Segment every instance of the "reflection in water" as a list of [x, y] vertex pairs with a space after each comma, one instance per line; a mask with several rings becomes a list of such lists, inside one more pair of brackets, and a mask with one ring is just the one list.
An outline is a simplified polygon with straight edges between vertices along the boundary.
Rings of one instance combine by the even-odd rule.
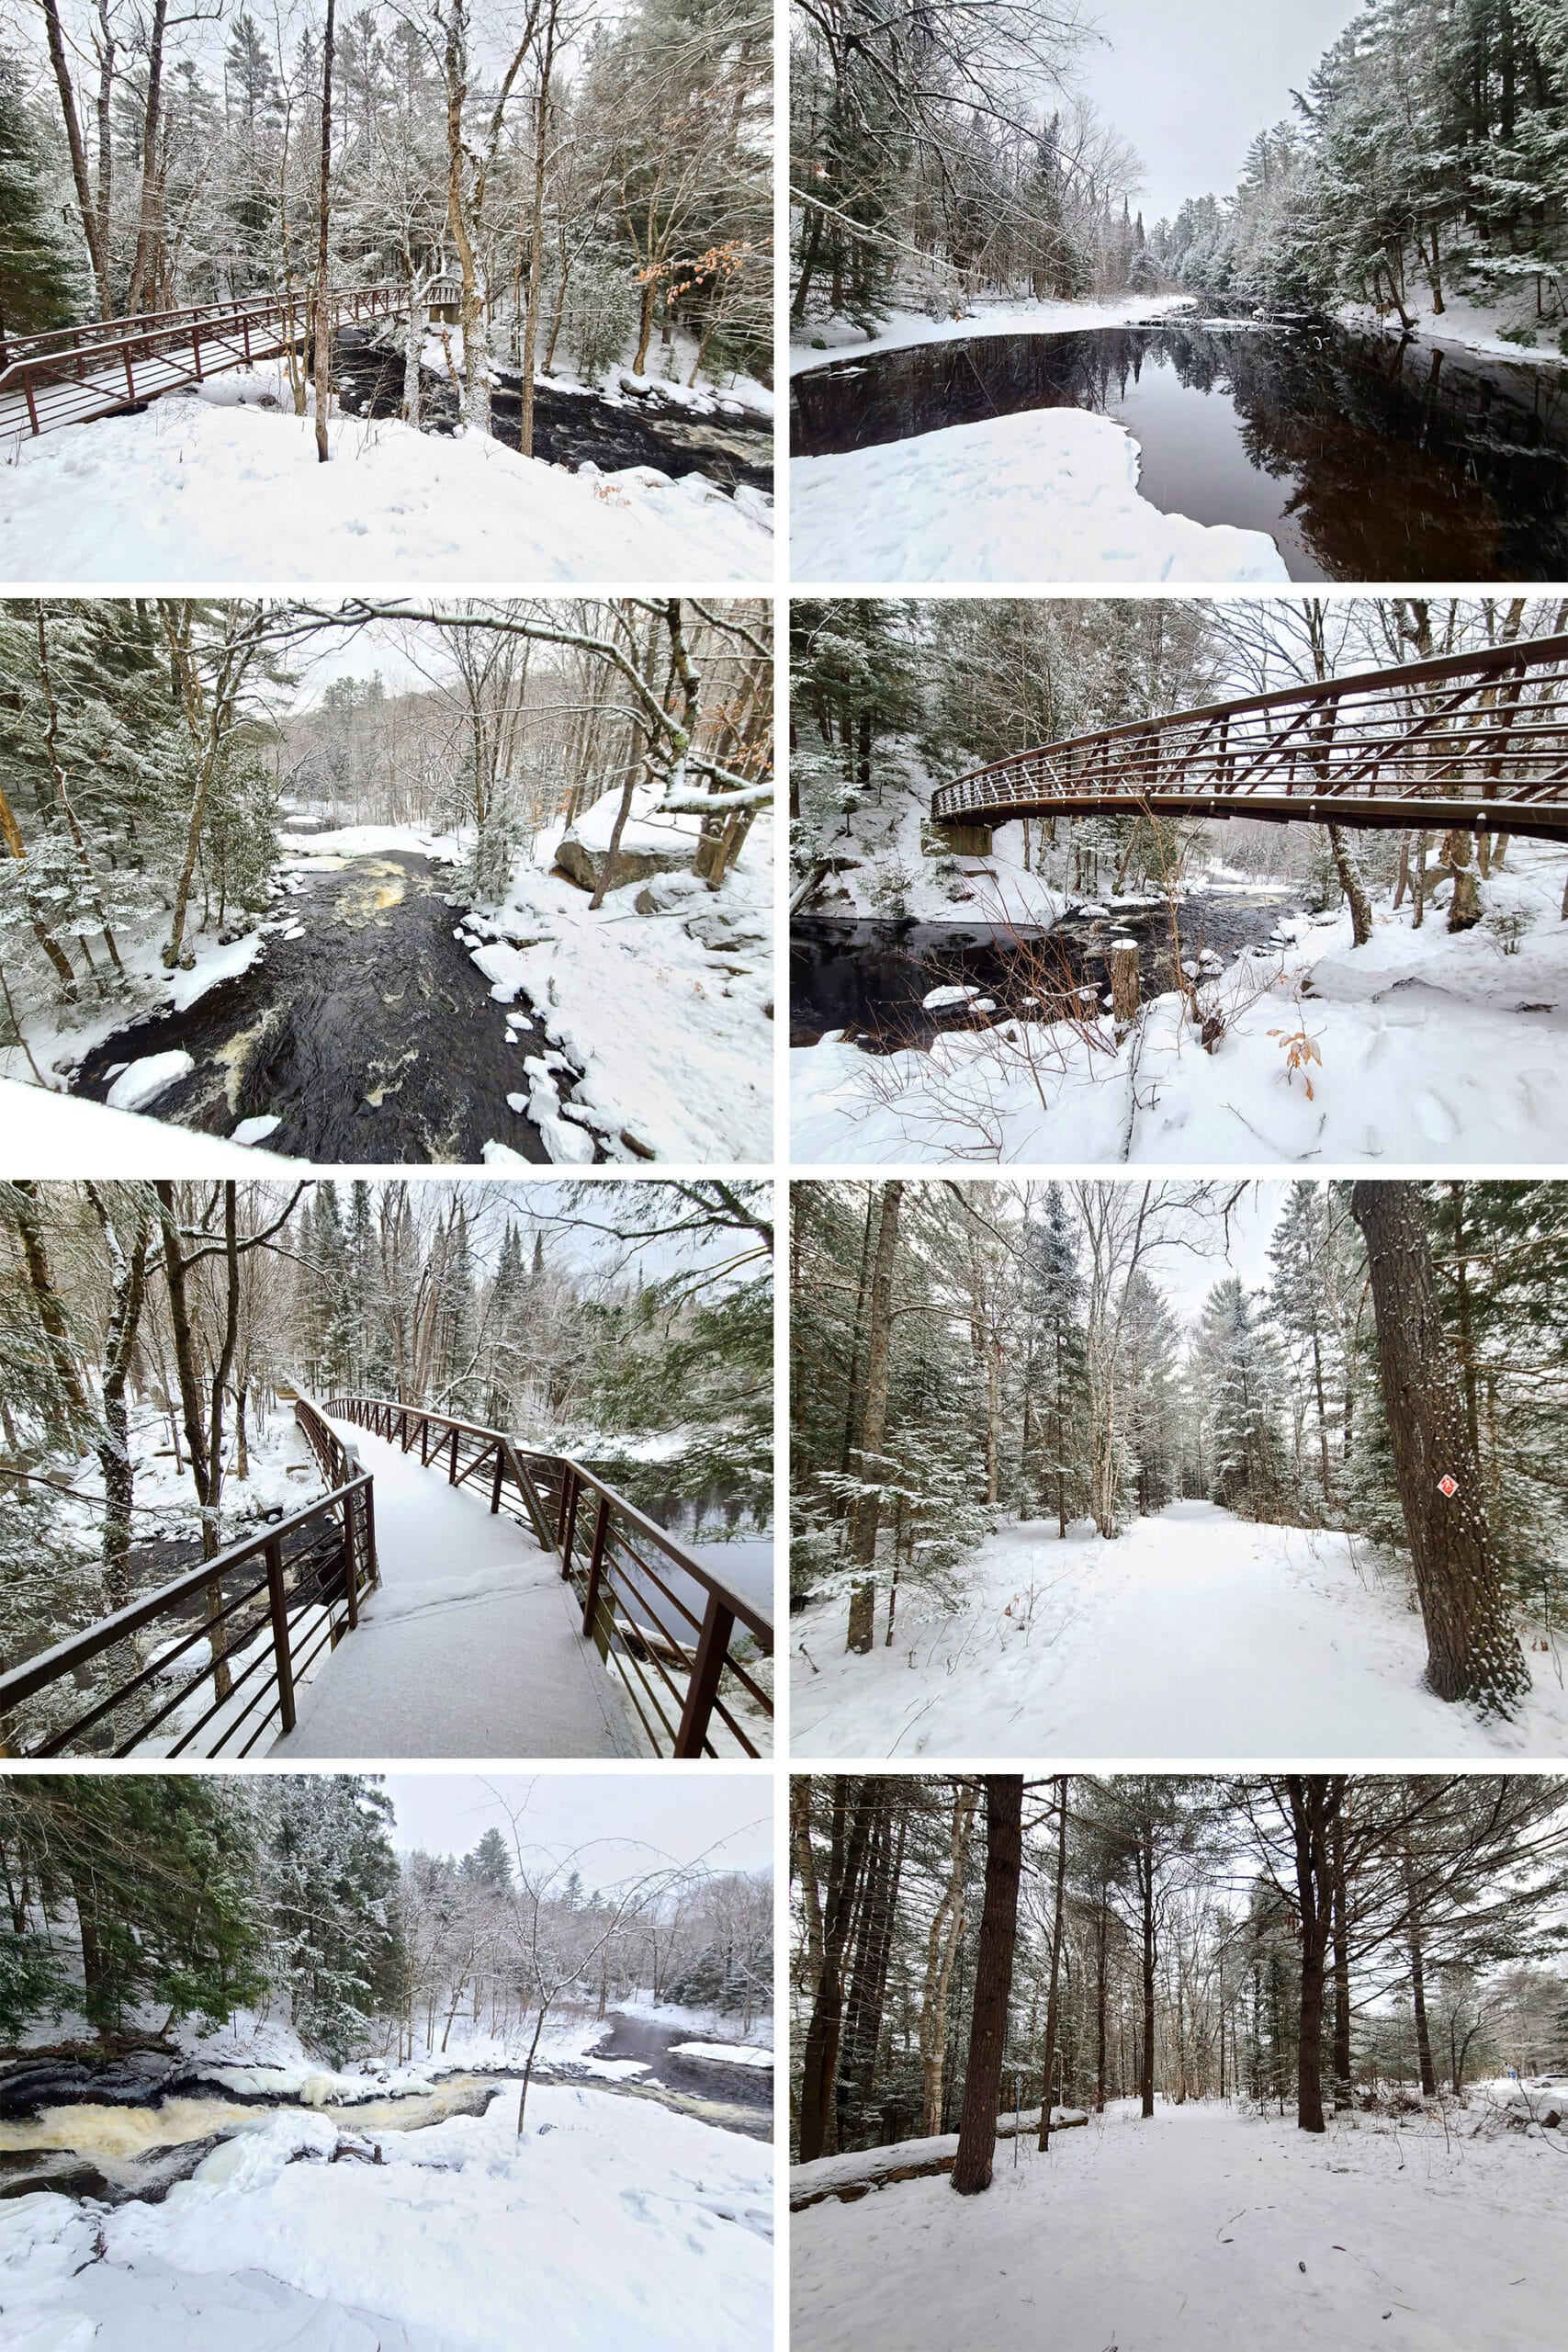
[[1325, 328], [1213, 328], [1179, 323], [1158, 328], [981, 337], [869, 356], [798, 375], [791, 390], [795, 455], [836, 454], [1038, 407], [1076, 406], [1106, 414], [1129, 427], [1142, 447], [1141, 490], [1158, 507], [1211, 525], [1224, 523], [1269, 532], [1295, 579], [1557, 579], [1568, 572], [1568, 377], [1560, 369]]
[[455, 930], [444, 870], [412, 852], [389, 856], [311, 858], [299, 875], [305, 888], [285, 902], [288, 919], [248, 972], [214, 987], [186, 1012], [157, 1015], [117, 1033], [82, 1060], [72, 1091], [102, 1101], [126, 1062], [178, 1048], [192, 1054], [197, 1067], [149, 1106], [155, 1115], [209, 1134], [227, 1135], [244, 1118], [278, 1116], [265, 1148], [321, 1162], [476, 1162], [491, 1137], [543, 1164], [548, 1156], [536, 1130], [508, 1105], [508, 1091], [526, 1091], [524, 1056], [545, 1049], [541, 1033], [522, 1026], [511, 1044], [502, 1014]]
[[[1025, 1015], [1036, 1020], [1064, 1017], [1079, 989], [1097, 1003], [1109, 986], [1107, 957], [1111, 939], [1137, 939], [1144, 989], [1151, 995], [1172, 986], [1169, 917], [1164, 900], [1102, 917], [1066, 919], [1046, 933], [987, 924], [912, 923], [830, 916], [796, 916], [791, 929], [791, 1044], [815, 1046], [829, 1030], [840, 1030], [869, 1053], [927, 1049], [940, 1032]], [[1258, 890], [1190, 891], [1179, 905], [1180, 951], [1183, 961], [1205, 955], [1228, 960], [1247, 948], [1267, 946], [1280, 922], [1299, 910], [1289, 892]], [[934, 988], [972, 987], [983, 992], [973, 1012], [966, 1003], [928, 1009], [922, 1001]]]

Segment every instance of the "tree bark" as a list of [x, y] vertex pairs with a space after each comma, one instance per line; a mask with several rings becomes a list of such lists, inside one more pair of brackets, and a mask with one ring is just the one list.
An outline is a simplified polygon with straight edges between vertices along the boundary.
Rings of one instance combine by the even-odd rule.
[[843, 1965], [853, 1917], [853, 1910], [874, 1810], [876, 1781], [867, 1779], [850, 1800], [848, 1779], [840, 1775], [832, 1781], [833, 1812], [827, 1884], [824, 1893], [821, 1964], [804, 2044], [798, 2132], [799, 2162], [813, 2162], [823, 2154], [832, 2114], [843, 2013]]
[[1021, 1871], [1021, 1776], [987, 1775], [984, 1781], [987, 1815], [987, 1868], [958, 2148], [951, 2178], [953, 2191], [965, 2196], [985, 2190], [991, 2181], [1016, 1938], [1018, 1893]]
[[878, 1476], [886, 1430], [890, 1373], [894, 1273], [903, 1184], [896, 1181], [879, 1186], [878, 1225], [871, 1285], [863, 1408], [860, 1422], [859, 1476], [871, 1490], [856, 1498], [850, 1522], [850, 1557], [868, 1574], [852, 1590], [846, 1646], [858, 1654], [869, 1654], [874, 1635], [874, 1573], [881, 1498]]
[[[1508, 1715], [1530, 1685], [1489, 1537], [1477, 1452], [1471, 1439], [1457, 1366], [1439, 1317], [1422, 1188], [1411, 1182], [1359, 1181], [1352, 1188], [1351, 1208], [1367, 1244], [1386, 1418], [1428, 1646], [1427, 1684], [1438, 1696]], [[1439, 1491], [1446, 1477], [1458, 1482], [1451, 1497]]]
[[319, 210], [313, 339], [314, 345], [315, 437], [318, 461], [324, 464], [329, 459], [328, 424], [331, 392], [332, 323], [329, 293], [331, 191], [332, 95], [335, 41], [335, 0], [326, 0], [323, 45], [318, 207]]
[[1046, 2025], [1042, 2088], [1042, 2109], [1038, 2143], [1041, 2152], [1049, 2151], [1053, 2089], [1059, 2011], [1059, 1984], [1065, 1907], [1067, 1816], [1069, 1779], [1064, 1774], [1058, 1787], [1057, 1849]]
[[923, 2089], [922, 2134], [934, 2137], [941, 2130], [951, 1981], [964, 1926], [964, 1892], [971, 1835], [978, 1803], [978, 1790], [972, 1784], [960, 1783], [954, 1792], [948, 1875], [929, 1930], [924, 1986], [919, 2030]]

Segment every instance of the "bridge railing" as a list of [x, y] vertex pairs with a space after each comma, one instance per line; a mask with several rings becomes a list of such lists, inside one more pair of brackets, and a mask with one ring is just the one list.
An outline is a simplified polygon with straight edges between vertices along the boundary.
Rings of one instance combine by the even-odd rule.
[[773, 1712], [772, 1697], [753, 1668], [773, 1652], [774, 1632], [767, 1617], [635, 1505], [578, 1460], [521, 1445], [507, 1433], [401, 1402], [349, 1395], [330, 1398], [327, 1409], [445, 1470], [450, 1485], [469, 1485], [488, 1496], [491, 1512], [508, 1512], [554, 1555], [581, 1609], [581, 1628], [620, 1685], [653, 1753], [682, 1759], [731, 1753], [760, 1757]]
[[[0, 348], [0, 408], [10, 395], [32, 435], [116, 412], [185, 381], [198, 381], [279, 353], [309, 334], [312, 306], [305, 295], [253, 297], [6, 338]], [[327, 293], [334, 324], [390, 314], [406, 306], [407, 288], [395, 281], [366, 287], [333, 288]]]
[[11, 1756], [122, 1758], [135, 1754], [240, 1758], [295, 1724], [295, 1689], [320, 1657], [357, 1626], [361, 1601], [377, 1578], [371, 1477], [309, 1398], [295, 1398], [296, 1421], [331, 1490], [0, 1677], [0, 1752]]
[[1528, 823], [1530, 812], [1568, 802], [1568, 635], [1558, 635], [1385, 670], [1322, 681], [1120, 726], [1014, 754], [936, 789], [931, 810], [938, 822], [1074, 800], [1089, 805], [1253, 801], [1291, 805], [1339, 803], [1364, 822], [1369, 803], [1388, 804], [1389, 821], [1418, 824], [1427, 803], [1438, 822], [1472, 820], [1478, 810], [1506, 831], [1511, 808]]

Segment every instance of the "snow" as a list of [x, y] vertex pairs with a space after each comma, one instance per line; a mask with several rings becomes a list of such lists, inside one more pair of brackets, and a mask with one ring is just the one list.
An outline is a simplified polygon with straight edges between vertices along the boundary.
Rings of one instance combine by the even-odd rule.
[[145, 1106], [195, 1068], [194, 1057], [186, 1052], [177, 1049], [131, 1061], [111, 1085], [107, 1097], [107, 1107], [119, 1110], [136, 1110]]
[[262, 1114], [241, 1121], [234, 1129], [231, 1140], [243, 1146], [253, 1146], [266, 1139], [282, 1124], [279, 1114]]
[[438, 1456], [432, 1465], [350, 1423], [333, 1423], [373, 1476], [381, 1585], [361, 1607], [360, 1625], [341, 1642], [300, 1697], [297, 1727], [269, 1751], [278, 1761], [389, 1755], [410, 1758], [596, 1757], [635, 1753], [613, 1682], [580, 1631], [580, 1617], [554, 1555], [507, 1514], [490, 1514], [488, 1481], [452, 1488]]
[[339, 2130], [323, 2116], [288, 2111], [228, 2139], [161, 2203], [129, 2202], [107, 2213], [53, 2194], [0, 2203], [0, 2290], [10, 2346], [51, 2352], [112, 2345], [117, 2352], [272, 2352], [284, 2343], [311, 2352], [498, 2352], [525, 2340], [584, 2352], [761, 2352], [770, 2337], [772, 2150], [645, 2100], [616, 2100], [591, 2088], [536, 2086], [529, 2092], [527, 2131], [517, 2139], [515, 2091], [501, 2089], [482, 2118], [457, 2117], [415, 2132], [374, 2136], [381, 2162], [330, 2162]]
[[1090, 329], [1154, 324], [1196, 307], [1194, 296], [1180, 294], [1123, 298], [1102, 302], [1043, 301], [980, 303], [971, 311], [937, 321], [921, 312], [896, 311], [867, 338], [843, 318], [814, 326], [810, 342], [792, 345], [790, 354], [791, 376], [872, 353], [998, 335], [1069, 334]]
[[772, 2072], [773, 2067], [773, 2052], [772, 2049], [745, 2044], [700, 2041], [692, 2041], [671, 2045], [671, 2055]]
[[[1490, 913], [1522, 916], [1530, 925], [1511, 955], [1486, 926], [1450, 935], [1440, 904], [1414, 931], [1409, 909], [1376, 908], [1371, 940], [1355, 948], [1348, 911], [1325, 922], [1284, 921], [1291, 943], [1276, 954], [1253, 950], [1211, 984], [1204, 1001], [1225, 1009], [1229, 1029], [1213, 1054], [1203, 1051], [1176, 994], [1151, 1000], [1141, 1023], [1121, 1041], [1107, 1029], [1091, 1043], [1067, 1026], [1015, 1022], [942, 1033], [930, 1051], [869, 1057], [835, 1034], [791, 1055], [794, 1153], [807, 1163], [893, 1163], [953, 1157], [1051, 1164], [1552, 1164], [1568, 1159], [1568, 1100], [1559, 1077], [1568, 1046], [1568, 928], [1559, 919], [1565, 859], [1561, 848], [1515, 842], [1506, 869], [1481, 885]], [[1287, 1068], [1286, 1043], [1300, 1032], [1316, 1047], [1310, 1091]]]
[[[1508, 307], [1506, 300], [1484, 301], [1449, 293], [1442, 314], [1433, 314], [1429, 290], [1411, 289], [1405, 300], [1416, 324], [1410, 333], [1414, 339], [1430, 345], [1461, 348], [1505, 360], [1554, 369], [1568, 369], [1568, 354], [1560, 348], [1556, 339], [1563, 320], [1537, 321], [1532, 300], [1515, 300], [1517, 322], [1540, 337], [1537, 345], [1519, 345], [1499, 334], [1499, 309]], [[1335, 316], [1351, 331], [1380, 333], [1395, 341], [1404, 341], [1406, 334], [1394, 314], [1380, 314], [1372, 305], [1348, 301], [1338, 306]]]
[[982, 992], [977, 987], [964, 985], [936, 986], [922, 998], [923, 1008], [927, 1010], [943, 1009], [968, 1003], [978, 998]]
[[1140, 451], [1132, 435], [1110, 418], [1066, 408], [1037, 410], [948, 428], [847, 454], [793, 459], [791, 469], [792, 577], [796, 581], [1160, 583], [1288, 581], [1285, 562], [1267, 534], [1165, 514], [1139, 494]]
[[198, 582], [567, 582], [652, 579], [670, 584], [772, 582], [772, 539], [756, 496], [739, 503], [694, 471], [675, 481], [648, 467], [591, 479], [519, 454], [491, 436], [428, 435], [398, 421], [333, 420], [331, 463], [317, 464], [312, 419], [294, 415], [279, 369], [225, 377], [196, 397], [170, 393], [137, 415], [107, 418], [16, 445], [0, 472], [0, 534], [6, 576], [14, 580]]
[[1060, 1540], [1055, 1521], [1010, 1522], [987, 1540], [964, 1567], [964, 1600], [952, 1617], [907, 1583], [901, 1588], [894, 1644], [861, 1657], [845, 1653], [843, 1601], [818, 1601], [792, 1620], [792, 1740], [798, 1756], [1041, 1755], [1241, 1759], [1270, 1756], [1483, 1757], [1559, 1755], [1568, 1750], [1568, 1700], [1548, 1657], [1528, 1651], [1537, 1683], [1519, 1717], [1504, 1723], [1439, 1700], [1422, 1687], [1427, 1645], [1400, 1574], [1345, 1532], [1253, 1524], [1207, 1501], [1183, 1501], [1131, 1523], [1111, 1543], [1079, 1521]]
[[1302, 2134], [1287, 2120], [1194, 2102], [1141, 2120], [1128, 2102], [1037, 2154], [1024, 2138], [999, 2153], [990, 2190], [960, 2199], [943, 2177], [910, 2180], [851, 2206], [825, 2201], [792, 2220], [793, 2352], [1005, 2352], [1034, 2341], [1068, 2352], [1213, 2352], [1213, 2347], [1282, 2345], [1336, 2352], [1538, 2352], [1561, 2344], [1568, 2280], [1568, 2160], [1539, 2137], [1472, 2138], [1445, 2132], [1441, 2123], [1337, 2119], [1325, 2135]]
[[[612, 890], [596, 910], [586, 892], [551, 868], [562, 829], [542, 834], [513, 874], [504, 904], [479, 909], [466, 922], [475, 959], [501, 1003], [525, 995], [547, 1038], [581, 1075], [566, 1104], [533, 1074], [541, 1101], [531, 1114], [554, 1159], [568, 1163], [592, 1156], [584, 1126], [595, 1133], [612, 1158], [710, 1163], [770, 1161], [773, 1155], [773, 819], [763, 811], [716, 894], [689, 875], [670, 875], [647, 887], [670, 900], [670, 912], [637, 913], [640, 887]], [[685, 815], [648, 819], [655, 795], [645, 789], [633, 804], [636, 823], [689, 854], [699, 820]], [[618, 794], [589, 812], [607, 830]], [[700, 935], [716, 915], [722, 920], [715, 946]], [[499, 1164], [503, 1138], [485, 1156]]]
[[[889, 2184], [895, 2173], [918, 2166], [952, 2168], [961, 2136], [954, 2132], [889, 2143], [790, 2166], [789, 2189], [792, 2210], [802, 2207], [843, 2188], [879, 2188]], [[1042, 2109], [1035, 2108], [998, 2116], [997, 2128], [999, 2140], [1038, 2131]], [[1052, 2109], [1052, 2130], [1081, 2127], [1089, 2121], [1084, 2110], [1057, 2106]]]
[[290, 1164], [276, 1156], [245, 1149], [236, 1139], [223, 1140], [139, 1114], [114, 1110], [85, 1098], [70, 1096], [0, 1076], [0, 1173], [78, 1180], [85, 1168], [111, 1169], [117, 1178], [141, 1178], [212, 1172], [229, 1175]]
[[219, 982], [243, 974], [252, 967], [261, 953], [265, 942], [261, 932], [253, 932], [227, 944], [216, 943], [198, 949], [192, 967], [175, 970], [171, 978], [171, 1001], [175, 1011], [186, 1011]]

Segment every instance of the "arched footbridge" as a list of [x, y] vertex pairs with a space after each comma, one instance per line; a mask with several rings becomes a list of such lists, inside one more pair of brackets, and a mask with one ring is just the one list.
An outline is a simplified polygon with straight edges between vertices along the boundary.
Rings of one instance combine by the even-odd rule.
[[352, 1394], [319, 1402], [293, 1395], [299, 1464], [323, 1489], [310, 1500], [0, 1676], [0, 1754], [11, 1756], [328, 1758], [462, 1757], [757, 1757], [769, 1747], [773, 1705], [767, 1684], [773, 1636], [768, 1611], [580, 1461], [414, 1404]]
[[1366, 828], [1426, 828], [1568, 838], [1568, 636], [1558, 635], [1387, 670], [1368, 672], [1126, 724], [1017, 753], [938, 788], [932, 797], [932, 821], [956, 834], [1021, 818], [1100, 813], [1220, 819], [1240, 816]]
[[[313, 307], [305, 297], [261, 295], [23, 335], [0, 335], [0, 438], [31, 435], [138, 408], [167, 390], [192, 386], [298, 347], [311, 334]], [[407, 285], [390, 282], [329, 289], [326, 300], [333, 327], [396, 314], [408, 307]]]

